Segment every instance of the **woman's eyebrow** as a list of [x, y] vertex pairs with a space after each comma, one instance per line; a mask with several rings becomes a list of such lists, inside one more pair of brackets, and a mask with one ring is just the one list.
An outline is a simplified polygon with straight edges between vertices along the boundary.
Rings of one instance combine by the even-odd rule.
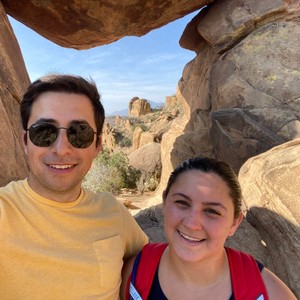
[[220, 207], [227, 211], [227, 209], [222, 203], [218, 202], [210, 201], [206, 201], [208, 202], [203, 202], [204, 205], [209, 206], [215, 206]]
[[[228, 210], [222, 203], [214, 201], [208, 201], [201, 203], [206, 206], [214, 206], [222, 208], [227, 211]], [[179, 193], [173, 193], [172, 196], [180, 196], [184, 198], [189, 201], [192, 201], [192, 199], [186, 195], [182, 193], [178, 192]]]
[[172, 196], [180, 196], [186, 199], [187, 200], [191, 201], [191, 198], [184, 194], [179, 192], [175, 193], [173, 193]]

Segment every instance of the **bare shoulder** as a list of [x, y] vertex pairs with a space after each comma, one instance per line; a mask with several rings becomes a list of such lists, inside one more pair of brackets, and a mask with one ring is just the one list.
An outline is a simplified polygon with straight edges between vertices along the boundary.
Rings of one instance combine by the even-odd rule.
[[136, 256], [135, 256], [131, 258], [130, 258], [124, 262], [123, 268], [122, 271], [122, 280], [120, 290], [120, 298], [121, 300], [125, 300], [126, 298], [126, 290], [128, 279], [131, 273]]
[[287, 286], [287, 285], [272, 272], [269, 269], [265, 268], [262, 271], [262, 277], [266, 287], [268, 294], [270, 300], [297, 300], [297, 299], [290, 289]]

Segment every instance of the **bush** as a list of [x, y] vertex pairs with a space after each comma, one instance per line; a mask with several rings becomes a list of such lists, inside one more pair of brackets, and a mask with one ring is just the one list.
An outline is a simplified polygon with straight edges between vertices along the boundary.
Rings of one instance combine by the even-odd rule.
[[126, 136], [122, 136], [122, 137], [119, 142], [118, 145], [118, 146], [123, 147], [131, 147], [132, 145], [132, 139], [130, 137]]
[[141, 171], [140, 177], [138, 179], [136, 183], [137, 188], [140, 193], [142, 193], [146, 191], [154, 191], [157, 187], [159, 184], [160, 171], [157, 171], [153, 174], [148, 173], [144, 171]]
[[92, 168], [86, 176], [83, 183], [84, 187], [93, 190], [94, 192], [107, 191], [111, 192], [116, 195], [124, 188], [133, 189], [137, 188], [136, 183], [138, 182], [141, 172], [130, 167], [128, 163], [128, 158], [124, 153], [120, 152], [111, 154], [108, 149], [103, 149], [103, 151], [99, 153], [98, 157], [94, 160]]

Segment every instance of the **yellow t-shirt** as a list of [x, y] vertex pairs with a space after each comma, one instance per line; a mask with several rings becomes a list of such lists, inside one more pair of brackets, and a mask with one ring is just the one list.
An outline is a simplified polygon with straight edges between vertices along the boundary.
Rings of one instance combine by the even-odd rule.
[[118, 299], [123, 258], [135, 255], [147, 241], [147, 237], [124, 206], [120, 203], [109, 193], [101, 193], [97, 194], [84, 190], [76, 201], [67, 203], [60, 203], [43, 198], [31, 189], [25, 179], [21, 181], [13, 182], [0, 189], [0, 299], [23, 299]]

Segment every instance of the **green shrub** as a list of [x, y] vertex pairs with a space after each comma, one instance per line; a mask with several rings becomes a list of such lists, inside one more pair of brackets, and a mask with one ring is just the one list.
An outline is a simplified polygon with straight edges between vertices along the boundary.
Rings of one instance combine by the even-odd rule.
[[126, 188], [131, 189], [135, 189], [140, 176], [140, 171], [134, 169], [129, 166], [127, 157], [124, 153], [120, 152], [111, 154], [108, 149], [103, 149], [103, 150], [94, 161], [91, 169], [85, 178], [83, 183], [84, 187], [92, 190], [95, 192], [105, 191], [109, 191], [114, 194], [118, 194], [122, 188]]
[[131, 147], [132, 145], [132, 139], [130, 137], [126, 136], [122, 136], [122, 137], [119, 142], [118, 145], [118, 146], [123, 147]]
[[140, 177], [138, 179], [136, 183], [137, 188], [140, 193], [142, 193], [146, 191], [154, 191], [157, 187], [159, 184], [160, 171], [159, 170], [155, 172], [153, 173], [155, 174], [151, 174], [144, 171], [141, 171]]

